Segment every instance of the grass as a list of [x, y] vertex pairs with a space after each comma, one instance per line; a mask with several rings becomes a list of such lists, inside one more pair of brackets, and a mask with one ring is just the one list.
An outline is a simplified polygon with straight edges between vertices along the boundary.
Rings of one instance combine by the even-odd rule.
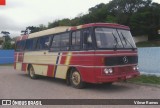
[[147, 41], [143, 42], [140, 42], [136, 43], [137, 47], [160, 47], [160, 41]]
[[140, 75], [139, 77], [131, 79], [128, 80], [128, 82], [138, 83], [142, 83], [153, 84], [160, 85], [160, 77], [151, 75]]

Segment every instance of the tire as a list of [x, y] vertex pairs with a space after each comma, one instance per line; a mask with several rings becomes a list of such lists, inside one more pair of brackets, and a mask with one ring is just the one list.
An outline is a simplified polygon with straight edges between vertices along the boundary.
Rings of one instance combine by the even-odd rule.
[[70, 83], [72, 87], [79, 89], [81, 89], [85, 87], [85, 83], [83, 82], [80, 74], [76, 69], [72, 69], [71, 72], [69, 79], [70, 77]]
[[31, 66], [33, 65], [29, 66], [28, 73], [30, 78], [33, 79], [37, 79], [37, 75], [35, 73], [33, 66]]

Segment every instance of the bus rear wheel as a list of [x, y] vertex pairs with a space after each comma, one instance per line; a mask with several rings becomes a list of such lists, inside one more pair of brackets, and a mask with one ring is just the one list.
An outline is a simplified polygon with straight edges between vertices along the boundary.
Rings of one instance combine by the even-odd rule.
[[72, 87], [80, 89], [84, 88], [85, 84], [82, 80], [80, 73], [75, 69], [72, 69], [70, 76], [70, 82], [72, 86]]
[[30, 73], [28, 73], [31, 79], [36, 79], [37, 78], [37, 74], [36, 76], [33, 66], [31, 66], [33, 65], [29, 66], [29, 70], [27, 71]]

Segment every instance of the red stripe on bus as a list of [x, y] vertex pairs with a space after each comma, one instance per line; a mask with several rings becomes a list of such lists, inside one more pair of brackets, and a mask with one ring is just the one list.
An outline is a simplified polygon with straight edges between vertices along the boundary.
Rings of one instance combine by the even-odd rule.
[[61, 64], [65, 64], [66, 56], [67, 56], [67, 52], [64, 52], [64, 54], [63, 52], [59, 63]]
[[19, 54], [15, 52], [14, 55], [14, 61], [18, 60], [17, 59], [17, 54]]
[[19, 41], [28, 39], [28, 35], [22, 35], [24, 36], [17, 37], [16, 41]]
[[23, 62], [24, 54], [23, 52], [19, 53], [18, 54], [18, 62]]
[[22, 71], [26, 71], [27, 67], [27, 64], [26, 63], [22, 63]]
[[14, 69], [16, 69], [16, 62], [14, 62]]
[[54, 73], [54, 65], [48, 65], [47, 76], [52, 77]]
[[122, 25], [118, 24], [110, 23], [89, 23], [91, 24], [86, 24], [82, 25], [82, 28], [84, 28], [96, 26], [103, 26], [117, 28], [128, 29], [129, 31], [129, 27], [127, 26]]
[[76, 25], [75, 27], [71, 27], [71, 30], [77, 30], [77, 29]]
[[22, 35], [22, 40], [28, 39], [28, 35], [24, 35], [23, 37]]

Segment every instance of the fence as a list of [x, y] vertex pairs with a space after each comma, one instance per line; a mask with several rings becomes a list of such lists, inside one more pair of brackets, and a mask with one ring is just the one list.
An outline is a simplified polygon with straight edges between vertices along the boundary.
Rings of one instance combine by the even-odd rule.
[[0, 64], [12, 64], [14, 61], [14, 50], [0, 50]]

